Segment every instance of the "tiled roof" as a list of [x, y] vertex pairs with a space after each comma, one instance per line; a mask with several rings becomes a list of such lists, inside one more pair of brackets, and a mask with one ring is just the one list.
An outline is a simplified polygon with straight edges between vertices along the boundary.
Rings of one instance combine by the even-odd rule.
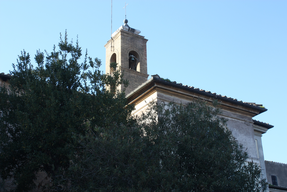
[[256, 120], [253, 119], [254, 124], [257, 125], [264, 127], [268, 129], [275, 127], [274, 126], [270, 124]]
[[175, 81], [171, 81], [168, 79], [164, 79], [160, 77], [160, 76], [156, 74], [157, 75], [152, 75], [152, 77], [153, 79], [169, 85], [174, 86], [191, 91], [197, 93], [217, 99], [225, 101], [228, 101], [232, 103], [242, 105], [248, 107], [255, 108], [261, 112], [264, 112], [268, 110], [262, 106], [264, 105], [250, 102], [244, 102], [240, 100], [235, 99], [230, 97], [220, 95], [220, 94], [213, 93], [209, 91], [206, 91], [202, 89], [196, 88], [192, 86], [184, 85], [182, 83], [178, 83]]
[[276, 164], [280, 164], [284, 166], [287, 166], [287, 164], [279, 162], [271, 161], [265, 160], [265, 163]]

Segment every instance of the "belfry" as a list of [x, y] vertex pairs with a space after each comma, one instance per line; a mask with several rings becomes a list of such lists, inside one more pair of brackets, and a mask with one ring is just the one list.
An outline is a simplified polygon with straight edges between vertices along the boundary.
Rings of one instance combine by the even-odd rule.
[[[140, 35], [140, 31], [136, 29], [132, 28], [128, 25], [128, 19], [124, 19], [124, 24], [117, 30], [113, 33], [110, 39], [105, 46], [106, 50], [106, 74], [112, 74], [114, 69], [109, 66], [113, 63], [117, 63], [117, 68], [123, 75], [123, 79], [129, 80], [129, 84], [125, 91], [127, 95], [140, 85], [147, 81], [148, 74], [147, 73], [147, 51], [146, 47], [147, 39]], [[116, 89], [119, 91], [123, 91], [123, 84]]]

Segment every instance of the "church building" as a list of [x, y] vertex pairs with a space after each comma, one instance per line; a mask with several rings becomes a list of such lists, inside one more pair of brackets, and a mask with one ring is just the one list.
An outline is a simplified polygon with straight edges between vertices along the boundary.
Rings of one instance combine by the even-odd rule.
[[[125, 91], [127, 100], [129, 104], [134, 104], [135, 108], [132, 115], [139, 115], [147, 109], [150, 102], [155, 101], [171, 102], [184, 104], [192, 101], [195, 99], [200, 99], [210, 103], [214, 100], [219, 100], [222, 113], [221, 115], [227, 120], [227, 127], [231, 130], [234, 137], [245, 147], [251, 161], [257, 162], [261, 166], [262, 174], [262, 178], [266, 178], [266, 173], [261, 136], [274, 126], [252, 119], [257, 115], [268, 110], [261, 105], [253, 103], [245, 102], [200, 89], [185, 85], [162, 78], [158, 75], [151, 75], [151, 79], [148, 79], [147, 66], [147, 53], [146, 44], [148, 40], [143, 36], [140, 35], [140, 31], [130, 27], [126, 19], [123, 24], [118, 30], [113, 33], [111, 38], [105, 46], [106, 50], [106, 74], [112, 74], [114, 69], [110, 67], [110, 63], [117, 63], [117, 69], [123, 74], [123, 78], [128, 80], [129, 84]], [[118, 87], [118, 91], [123, 91], [124, 89], [123, 85]]]
[[[286, 173], [287, 165], [273, 162], [265, 162], [261, 138], [263, 134], [273, 127], [272, 125], [255, 120], [254, 117], [268, 110], [262, 106], [255, 103], [245, 102], [193, 87], [189, 86], [162, 78], [157, 74], [153, 75], [148, 79], [147, 66], [147, 50], [146, 45], [148, 40], [144, 36], [140, 35], [140, 31], [129, 26], [126, 19], [123, 25], [112, 34], [111, 38], [105, 46], [106, 50], [106, 74], [112, 74], [115, 69], [111, 67], [111, 63], [117, 63], [117, 69], [123, 74], [123, 78], [129, 81], [128, 87], [125, 90], [123, 85], [118, 86], [116, 91], [125, 91], [128, 104], [133, 104], [135, 107], [131, 115], [140, 115], [149, 108], [149, 103], [154, 102], [172, 102], [180, 104], [185, 104], [199, 99], [211, 104], [215, 100], [219, 101], [221, 110], [221, 116], [227, 120], [227, 126], [239, 143], [243, 145], [249, 157], [249, 161], [257, 162], [261, 168], [261, 177], [268, 180], [270, 185], [268, 189], [272, 192], [287, 191]], [[8, 74], [0, 73], [0, 87], [9, 86], [9, 81], [12, 77]]]

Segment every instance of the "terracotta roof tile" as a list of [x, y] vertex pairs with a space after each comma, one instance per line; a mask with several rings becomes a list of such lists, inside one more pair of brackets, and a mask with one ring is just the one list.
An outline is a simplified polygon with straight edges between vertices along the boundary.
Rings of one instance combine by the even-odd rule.
[[168, 80], [161, 78], [157, 73], [156, 75], [152, 75], [153, 80], [154, 79], [157, 79], [166, 83], [174, 85], [187, 89], [191, 90], [195, 90], [196, 92], [220, 99], [225, 100], [232, 102], [239, 103], [237, 104], [242, 104], [248, 106], [254, 107], [258, 109], [262, 112], [266, 111], [268, 110], [264, 108], [262, 104], [258, 104], [250, 102], [244, 102], [241, 100], [237, 100], [237, 99], [225, 96], [220, 95], [222, 94], [211, 93], [210, 91], [206, 91], [202, 89], [196, 88], [192, 86], [190, 86], [182, 85], [182, 83], [178, 83], [175, 81], [166, 81]]
[[253, 119], [254, 124], [257, 125], [262, 126], [269, 129], [275, 127], [273, 125], [263, 122], [256, 120]]

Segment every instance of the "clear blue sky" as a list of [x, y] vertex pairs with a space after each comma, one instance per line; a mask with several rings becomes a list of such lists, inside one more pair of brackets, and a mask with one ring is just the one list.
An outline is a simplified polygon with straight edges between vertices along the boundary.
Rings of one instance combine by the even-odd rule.
[[[127, 17], [131, 27], [141, 30], [141, 34], [149, 40], [147, 49], [148, 71], [149, 75], [158, 74], [162, 77], [185, 84], [248, 102], [254, 102], [265, 105], [268, 111], [253, 118], [271, 124], [275, 127], [262, 136], [265, 159], [278, 162], [287, 163], [287, 126], [285, 121], [287, 117], [286, 85], [287, 77], [287, 0], [185, 0], [113, 0], [113, 32], [122, 25], [125, 13], [123, 6], [127, 3]], [[98, 57], [105, 64], [105, 43], [109, 40], [111, 32], [111, 0], [105, 0], [48, 0], [0, 0], [0, 72], [8, 73], [23, 48], [33, 56], [38, 49], [52, 51], [53, 45], [59, 43], [59, 34], [68, 31], [69, 38], [75, 41], [78, 35], [79, 42], [83, 50], [88, 49], [88, 54], [92, 57]]]

